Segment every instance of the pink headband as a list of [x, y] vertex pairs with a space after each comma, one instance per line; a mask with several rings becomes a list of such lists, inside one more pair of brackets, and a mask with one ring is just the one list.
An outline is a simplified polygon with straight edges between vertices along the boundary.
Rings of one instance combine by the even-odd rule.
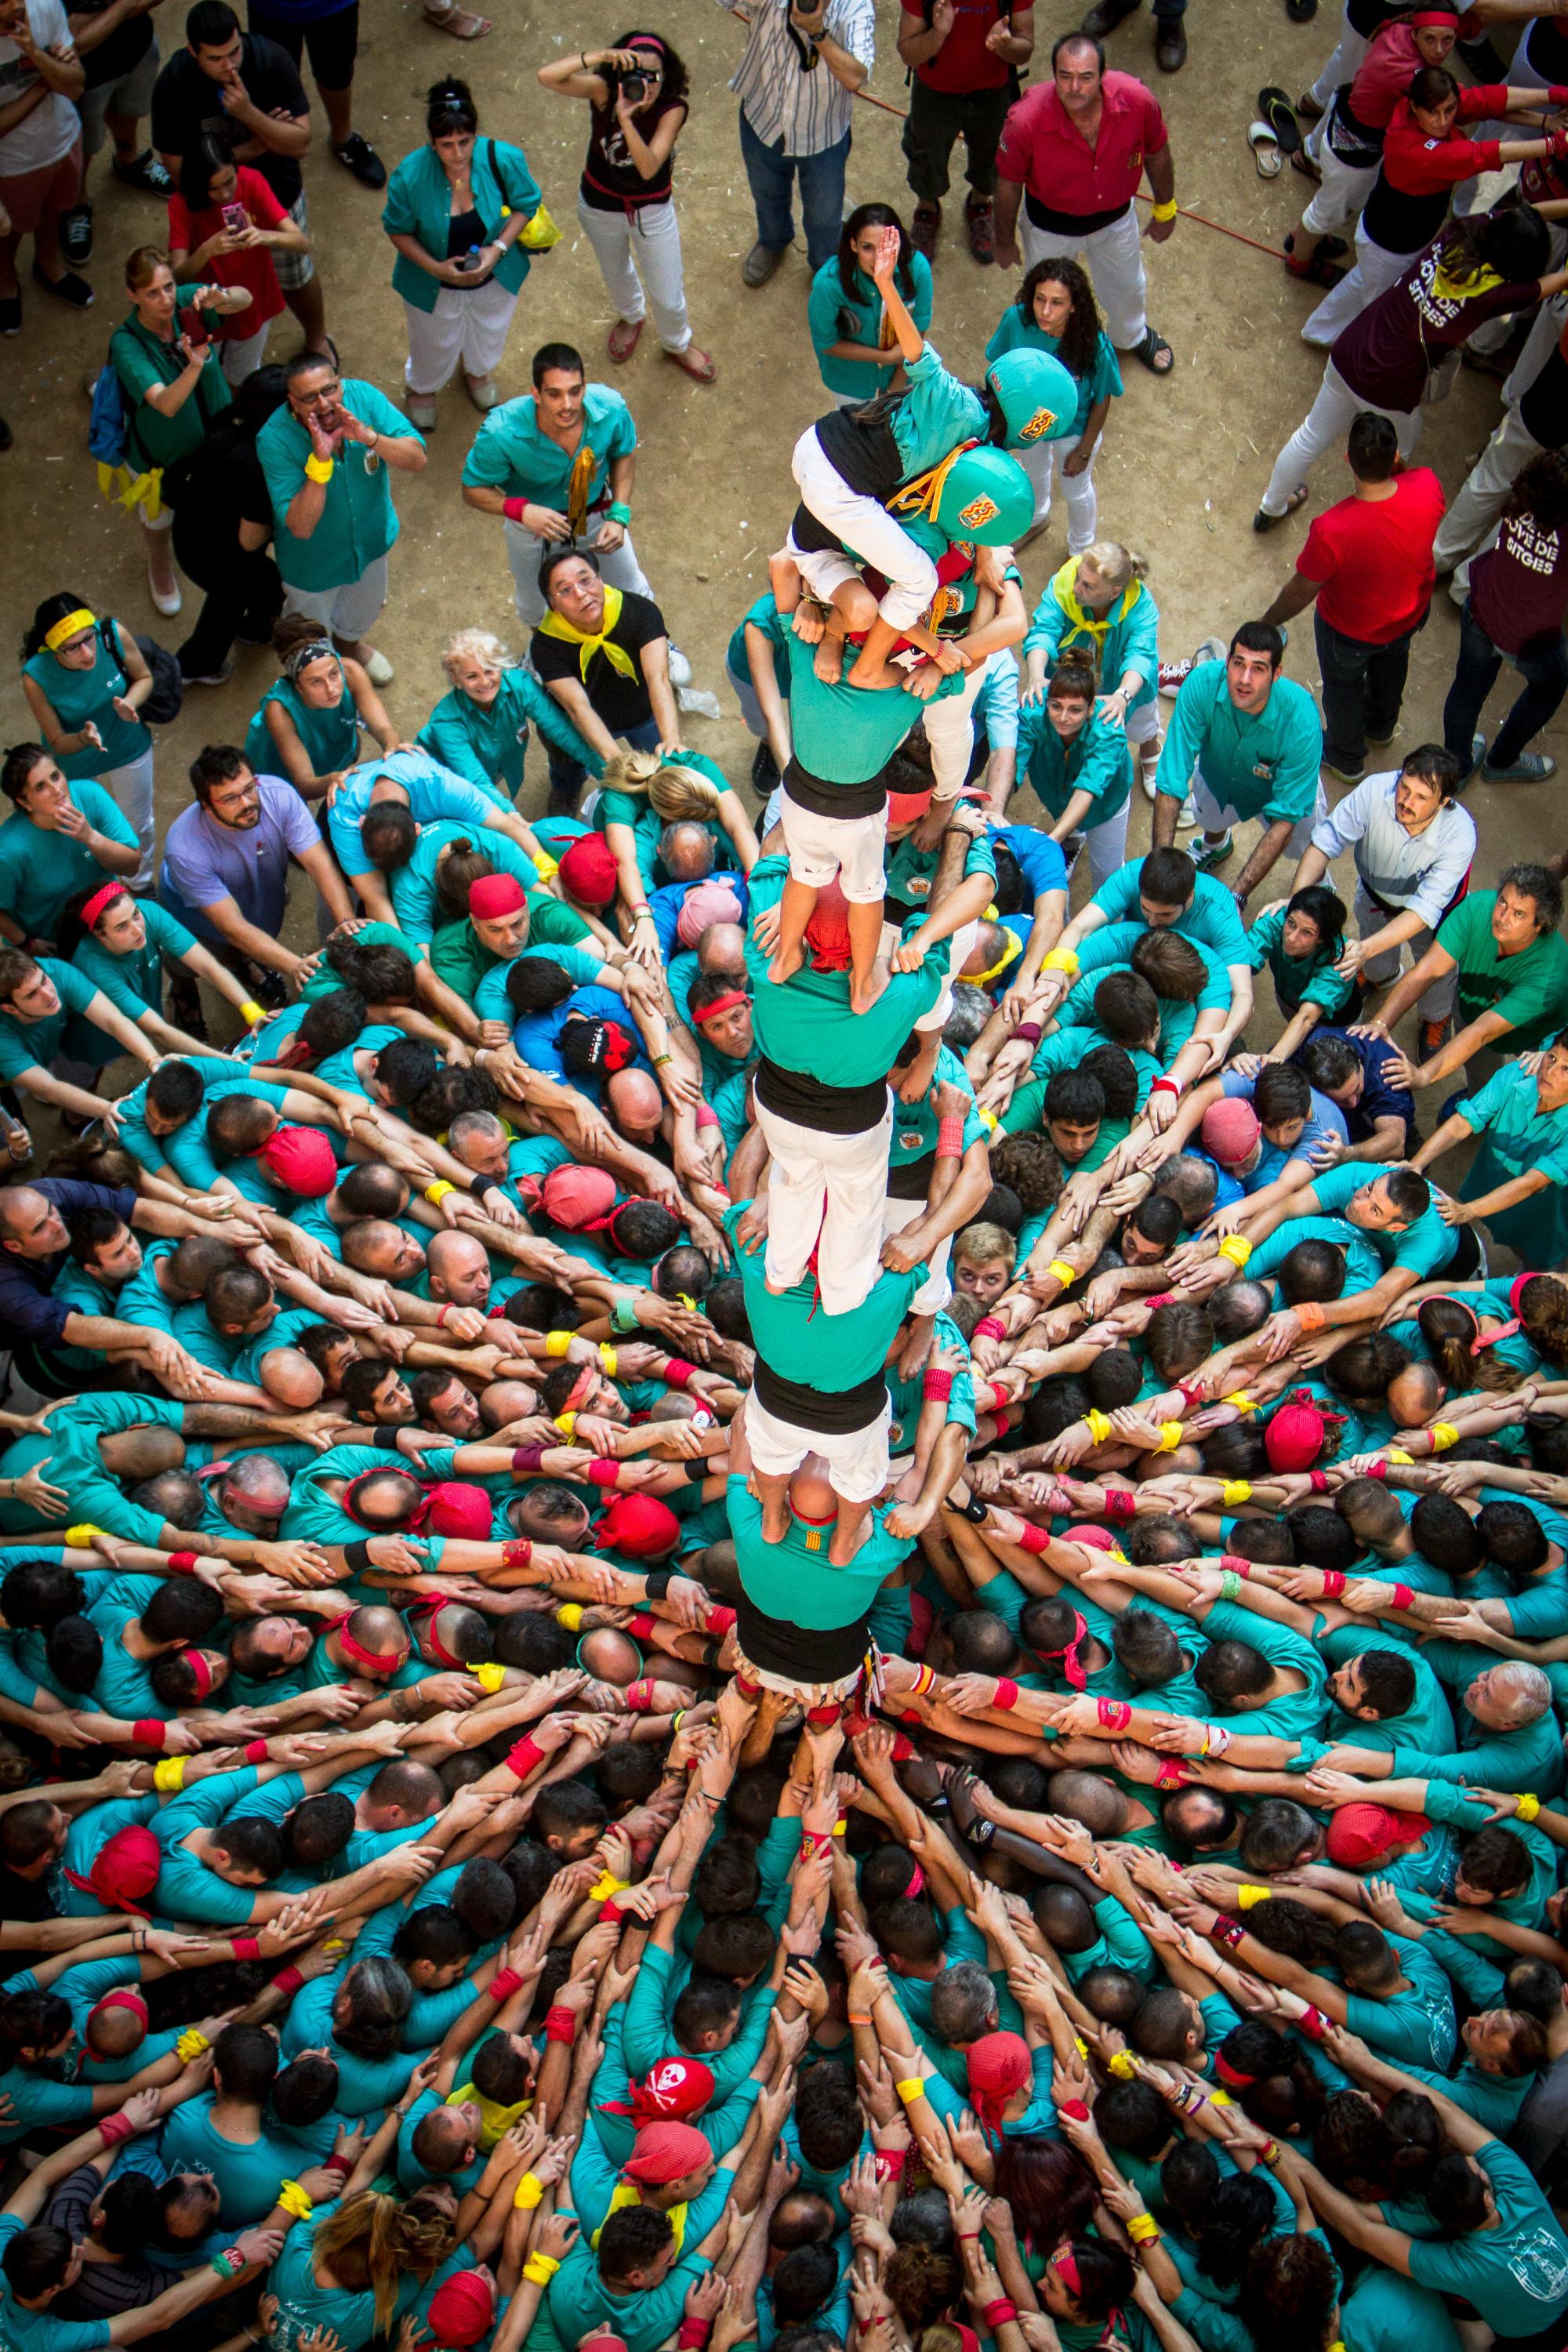
[[83, 905], [80, 919], [84, 928], [90, 928], [101, 913], [119, 898], [131, 895], [123, 883], [116, 879], [102, 885]]
[[717, 1017], [737, 1005], [750, 1003], [751, 999], [744, 990], [732, 990], [722, 994], [697, 1012], [693, 1017], [701, 1024]]
[[1074, 1632], [1070, 1642], [1059, 1650], [1037, 1650], [1036, 1654], [1043, 1660], [1062, 1658], [1065, 1677], [1075, 1690], [1083, 1691], [1087, 1685], [1087, 1675], [1079, 1659], [1079, 1648], [1088, 1633], [1087, 1623], [1082, 1615], [1075, 1612]]

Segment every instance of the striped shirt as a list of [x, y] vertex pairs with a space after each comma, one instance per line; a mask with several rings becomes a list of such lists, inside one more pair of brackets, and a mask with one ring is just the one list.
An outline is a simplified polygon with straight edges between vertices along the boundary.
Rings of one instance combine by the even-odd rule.
[[[753, 132], [765, 145], [782, 142], [784, 155], [814, 155], [835, 146], [850, 129], [853, 99], [820, 57], [815, 44], [791, 26], [788, 0], [751, 0], [750, 35], [741, 65], [730, 84]], [[875, 54], [874, 0], [827, 0], [824, 32], [871, 73]], [[733, 8], [736, 0], [720, 0], [720, 5]]]

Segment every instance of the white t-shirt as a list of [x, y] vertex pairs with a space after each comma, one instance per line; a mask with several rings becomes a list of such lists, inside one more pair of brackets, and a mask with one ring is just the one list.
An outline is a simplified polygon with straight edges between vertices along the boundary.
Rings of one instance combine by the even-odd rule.
[[[79, 118], [75, 105], [58, 91], [53, 91], [11, 131], [0, 136], [0, 179], [18, 177], [53, 165], [68, 153], [79, 133]], [[0, 106], [10, 105], [28, 94], [41, 78], [31, 59], [24, 57], [14, 40], [0, 37]], [[26, 16], [32, 38], [40, 49], [71, 42], [68, 22], [60, 0], [26, 0]]]

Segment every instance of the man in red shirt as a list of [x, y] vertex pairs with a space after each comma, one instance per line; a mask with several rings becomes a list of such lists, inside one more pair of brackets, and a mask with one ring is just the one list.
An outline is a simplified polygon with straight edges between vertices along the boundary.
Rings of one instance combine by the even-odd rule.
[[1006, 116], [997, 158], [996, 257], [1006, 267], [1017, 266], [1019, 229], [1026, 268], [1047, 257], [1083, 256], [1091, 272], [1110, 341], [1120, 352], [1138, 357], [1154, 374], [1168, 375], [1174, 360], [1170, 347], [1147, 321], [1145, 279], [1138, 220], [1132, 200], [1146, 173], [1154, 203], [1143, 234], [1158, 244], [1171, 235], [1176, 216], [1173, 160], [1164, 119], [1152, 93], [1135, 77], [1105, 69], [1102, 46], [1086, 33], [1071, 32], [1059, 38], [1052, 50], [1052, 79], [1031, 88]]
[[1397, 730], [1412, 637], [1426, 620], [1435, 580], [1434, 541], [1446, 503], [1438, 478], [1430, 468], [1401, 469], [1395, 427], [1386, 415], [1363, 409], [1351, 423], [1347, 451], [1354, 492], [1313, 520], [1294, 572], [1263, 617], [1278, 627], [1315, 600], [1314, 623], [1325, 732], [1324, 766], [1337, 782], [1352, 785], [1362, 775], [1367, 747], [1384, 749]]
[[1007, 112], [1019, 89], [1018, 70], [1033, 55], [1034, 5], [1008, 5], [1008, 0], [918, 0], [901, 8], [898, 52], [911, 74], [910, 101], [902, 139], [910, 185], [917, 199], [910, 233], [916, 248], [933, 259], [941, 228], [941, 199], [948, 193], [950, 158], [956, 137], [964, 139], [969, 191], [964, 216], [972, 256], [984, 266], [994, 262], [997, 146]]

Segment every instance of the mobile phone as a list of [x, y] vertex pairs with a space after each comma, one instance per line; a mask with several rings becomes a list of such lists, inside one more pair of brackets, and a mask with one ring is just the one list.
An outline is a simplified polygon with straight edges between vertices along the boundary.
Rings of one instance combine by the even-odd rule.
[[225, 230], [234, 233], [241, 232], [249, 226], [248, 215], [243, 204], [236, 201], [222, 205], [220, 216]]

